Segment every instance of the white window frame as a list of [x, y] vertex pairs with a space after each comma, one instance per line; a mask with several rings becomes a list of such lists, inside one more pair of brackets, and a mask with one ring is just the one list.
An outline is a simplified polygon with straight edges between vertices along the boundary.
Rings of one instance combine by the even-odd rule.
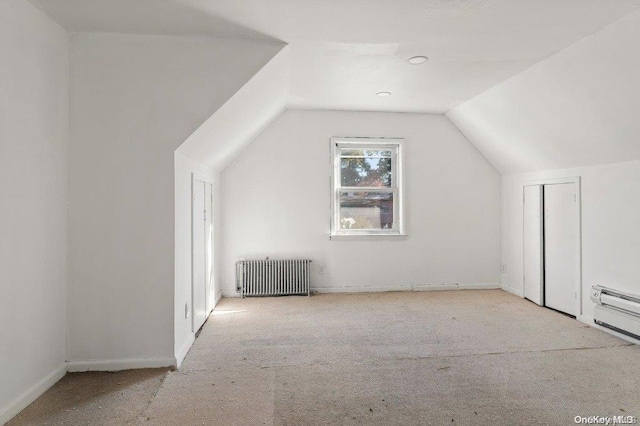
[[[355, 138], [333, 137], [331, 141], [331, 163], [332, 167], [331, 184], [331, 239], [339, 237], [390, 237], [405, 236], [404, 221], [403, 166], [404, 162], [403, 149], [404, 138]], [[393, 228], [389, 229], [370, 230], [354, 229], [342, 229], [340, 225], [339, 211], [340, 201], [340, 192], [346, 189], [361, 192], [393, 192], [394, 197], [393, 208]], [[391, 187], [342, 187], [340, 179], [341, 173], [341, 149], [366, 149], [368, 148], [373, 150], [382, 149], [392, 149], [394, 153], [392, 157], [392, 178]]]

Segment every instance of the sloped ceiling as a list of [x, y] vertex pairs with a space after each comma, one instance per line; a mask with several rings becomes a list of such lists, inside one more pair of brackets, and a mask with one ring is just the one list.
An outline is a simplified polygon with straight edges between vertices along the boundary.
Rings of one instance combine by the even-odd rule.
[[[278, 59], [280, 73], [265, 72], [221, 109], [184, 148], [193, 159], [223, 165], [285, 107], [325, 109], [446, 113], [502, 174], [621, 161], [640, 157], [640, 146], [633, 140], [639, 129], [634, 113], [638, 108], [638, 55], [640, 51], [638, 0], [368, 0], [108, 0], [29, 0], [39, 4], [71, 31], [210, 35], [214, 36], [282, 40], [288, 44], [286, 59]], [[418, 67], [407, 63], [408, 57], [425, 54], [431, 60]], [[216, 135], [217, 140], [202, 148], [204, 134]], [[375, 96], [378, 91], [391, 91], [393, 96], [382, 98]], [[213, 143], [219, 144], [217, 158], [212, 158]], [[213, 123], [220, 128], [213, 133]]]
[[640, 11], [631, 14], [508, 80], [450, 111], [447, 115], [502, 174], [575, 167], [620, 162], [640, 159], [640, 120], [637, 115], [640, 109]]
[[288, 104], [289, 84], [289, 47], [285, 46], [230, 99], [207, 120], [178, 148], [177, 152], [185, 156], [211, 166], [216, 170], [224, 169], [242, 150], [249, 143], [277, 117], [284, 111]]
[[[443, 113], [631, 12], [640, 5], [639, 0], [273, 0], [33, 0], [39, 3], [56, 19], [72, 31], [196, 35], [228, 37], [277, 39], [291, 45], [292, 81], [291, 88], [292, 102], [296, 107], [309, 108]], [[427, 55], [430, 61], [418, 67], [408, 64], [406, 60], [413, 55]], [[376, 97], [379, 91], [391, 91], [393, 95], [383, 99]]]
[[27, 0], [43, 9], [57, 22], [69, 30], [75, 32], [101, 32], [131, 34], [173, 35], [188, 36], [218, 36], [222, 37], [260, 39], [267, 40], [271, 37], [219, 16], [214, 15], [181, 0]]

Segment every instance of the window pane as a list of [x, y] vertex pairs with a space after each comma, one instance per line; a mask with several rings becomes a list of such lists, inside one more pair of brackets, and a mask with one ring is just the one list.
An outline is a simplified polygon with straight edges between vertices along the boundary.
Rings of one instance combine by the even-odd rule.
[[390, 158], [392, 155], [392, 149], [359, 149], [343, 148], [341, 151], [341, 157], [383, 157]]
[[340, 191], [340, 200], [339, 225], [342, 230], [354, 229], [373, 230], [389, 229], [393, 229], [393, 192], [362, 192]]
[[342, 149], [340, 154], [341, 168], [341, 186], [352, 187], [391, 187], [392, 175], [392, 150], [388, 149], [375, 150], [347, 149]]

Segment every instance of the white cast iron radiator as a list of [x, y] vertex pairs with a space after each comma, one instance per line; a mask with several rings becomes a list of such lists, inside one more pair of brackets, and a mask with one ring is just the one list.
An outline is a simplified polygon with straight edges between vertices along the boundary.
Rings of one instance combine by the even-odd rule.
[[236, 262], [236, 275], [237, 291], [241, 293], [242, 297], [249, 296], [272, 296], [295, 295], [310, 295], [310, 259], [291, 259], [289, 260], [244, 260]]
[[590, 295], [591, 299], [596, 305], [594, 309], [594, 322], [599, 325], [640, 340], [640, 296], [625, 293], [605, 287], [599, 286], [593, 286]]

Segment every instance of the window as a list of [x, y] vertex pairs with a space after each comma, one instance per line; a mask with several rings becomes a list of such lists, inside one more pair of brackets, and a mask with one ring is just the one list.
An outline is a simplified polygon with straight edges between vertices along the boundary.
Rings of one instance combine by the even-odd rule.
[[402, 139], [333, 138], [331, 142], [333, 171], [332, 182], [332, 215], [331, 236], [374, 235], [403, 235], [402, 212]]

